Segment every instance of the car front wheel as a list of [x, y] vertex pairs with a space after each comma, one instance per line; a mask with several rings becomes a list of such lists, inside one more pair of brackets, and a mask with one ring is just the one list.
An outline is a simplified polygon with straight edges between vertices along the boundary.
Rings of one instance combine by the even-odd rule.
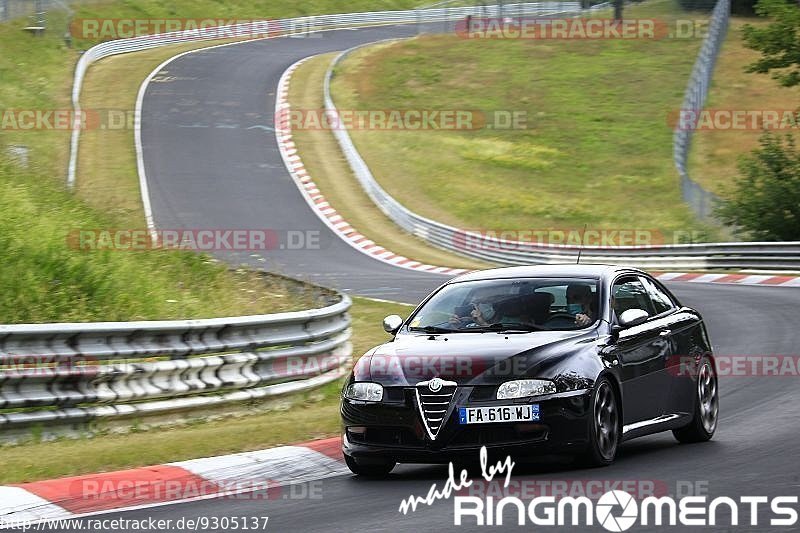
[[620, 413], [616, 394], [613, 387], [607, 378], [603, 377], [597, 381], [591, 400], [588, 433], [588, 446], [581, 459], [581, 463], [589, 467], [606, 466], [613, 462], [616, 454], [620, 439], [620, 431], [619, 427]]

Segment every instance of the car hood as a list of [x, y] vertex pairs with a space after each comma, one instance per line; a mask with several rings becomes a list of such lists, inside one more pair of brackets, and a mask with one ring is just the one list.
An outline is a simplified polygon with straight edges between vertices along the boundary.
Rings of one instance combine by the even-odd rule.
[[439, 335], [413, 334], [400, 334], [392, 341], [377, 347], [371, 352], [369, 361], [361, 361], [361, 371], [368, 375], [356, 379], [368, 379], [389, 386], [407, 386], [436, 377], [453, 381], [459, 384], [496, 384], [517, 377], [549, 377], [574, 372], [573, 356], [588, 351], [596, 354], [595, 346], [596, 332], [577, 331], [545, 331], [529, 333], [466, 333]]

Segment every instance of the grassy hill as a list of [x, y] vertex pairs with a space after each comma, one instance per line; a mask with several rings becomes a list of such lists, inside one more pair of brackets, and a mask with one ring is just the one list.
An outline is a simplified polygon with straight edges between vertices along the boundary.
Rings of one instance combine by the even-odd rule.
[[[681, 200], [677, 174], [672, 163], [672, 134], [667, 118], [670, 111], [678, 109], [701, 39], [619, 39], [575, 40], [465, 39], [452, 35], [435, 35], [367, 48], [349, 57], [338, 69], [332, 89], [339, 109], [448, 109], [523, 112], [527, 128], [506, 130], [485, 128], [467, 131], [379, 131], [363, 129], [352, 132], [353, 139], [381, 185], [411, 209], [433, 219], [466, 228], [517, 230], [604, 228], [656, 230], [670, 243], [675, 232], [695, 231], [713, 238], [713, 231], [698, 222]], [[700, 18], [708, 16], [682, 12], [670, 0], [658, 0], [626, 8], [628, 18], [655, 18], [672, 25], [677, 18]]]

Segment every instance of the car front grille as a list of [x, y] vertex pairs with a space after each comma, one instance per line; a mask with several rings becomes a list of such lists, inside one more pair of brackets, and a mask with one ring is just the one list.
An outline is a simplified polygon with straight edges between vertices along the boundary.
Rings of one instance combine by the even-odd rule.
[[439, 431], [445, 422], [449, 407], [457, 387], [455, 383], [447, 382], [440, 389], [435, 392], [431, 391], [428, 385], [428, 381], [417, 385], [416, 390], [418, 404], [422, 419], [431, 439], [435, 439]]

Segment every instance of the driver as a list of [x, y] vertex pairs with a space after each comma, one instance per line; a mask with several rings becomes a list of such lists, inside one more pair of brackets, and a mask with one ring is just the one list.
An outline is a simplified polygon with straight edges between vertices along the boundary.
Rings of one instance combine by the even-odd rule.
[[596, 320], [595, 312], [592, 308], [592, 294], [590, 286], [585, 284], [569, 284], [566, 291], [567, 312], [575, 316], [575, 324], [578, 328], [587, 326]]
[[460, 316], [456, 313], [452, 315], [449, 321], [452, 325], [464, 328], [479, 327], [489, 326], [492, 323], [500, 321], [498, 315], [497, 311], [492, 303], [479, 301], [471, 303], [471, 309], [468, 316]]

